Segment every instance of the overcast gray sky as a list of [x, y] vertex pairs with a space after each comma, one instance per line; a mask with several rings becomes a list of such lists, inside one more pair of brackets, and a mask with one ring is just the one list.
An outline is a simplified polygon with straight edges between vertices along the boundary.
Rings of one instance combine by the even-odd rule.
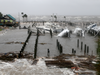
[[100, 0], [0, 0], [0, 12], [2, 12], [4, 14], [10, 14], [17, 15], [19, 13], [23, 12], [30, 15], [50, 15], [54, 13], [58, 15], [100, 15]]

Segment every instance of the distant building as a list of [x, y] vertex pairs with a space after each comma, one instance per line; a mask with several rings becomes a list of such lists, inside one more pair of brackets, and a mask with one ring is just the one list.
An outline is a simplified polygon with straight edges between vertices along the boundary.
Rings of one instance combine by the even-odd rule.
[[4, 18], [15, 21], [17, 20], [12, 16], [9, 14], [5, 15], [4, 14]]
[[0, 18], [0, 25], [7, 26], [18, 26], [18, 22], [16, 22], [16, 19], [12, 16], [9, 14], [5, 15], [3, 16], [5, 17]]

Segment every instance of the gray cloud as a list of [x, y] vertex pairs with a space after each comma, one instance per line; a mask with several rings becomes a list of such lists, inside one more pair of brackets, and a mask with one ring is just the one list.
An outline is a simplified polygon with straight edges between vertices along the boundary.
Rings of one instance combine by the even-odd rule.
[[0, 12], [1, 12], [5, 14], [9, 14], [7, 13], [12, 14], [18, 15], [16, 14], [23, 12], [30, 15], [50, 15], [54, 13], [56, 14], [57, 13], [59, 15], [99, 15], [100, 13], [99, 6], [100, 8], [100, 0], [0, 0]]

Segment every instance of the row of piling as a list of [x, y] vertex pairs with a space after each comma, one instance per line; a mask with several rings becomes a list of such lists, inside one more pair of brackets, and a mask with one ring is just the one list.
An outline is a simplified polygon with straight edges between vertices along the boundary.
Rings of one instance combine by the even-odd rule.
[[[87, 55], [90, 53], [89, 52], [89, 45], [88, 47], [85, 43], [84, 46], [82, 41], [81, 44], [81, 51], [83, 51], [83, 45], [84, 47], [84, 55], [88, 54]], [[77, 41], [77, 46], [79, 49], [79, 38]]]
[[39, 31], [37, 28], [37, 36], [35, 41], [34, 52], [34, 59], [36, 59], [37, 53], [37, 49], [38, 43]]
[[63, 53], [63, 46], [59, 43], [58, 38], [56, 41], [58, 50], [60, 54]]
[[23, 53], [28, 42], [32, 33], [32, 31], [31, 31], [28, 36], [24, 44], [23, 45], [19, 54], [19, 59], [22, 55], [22, 53]]

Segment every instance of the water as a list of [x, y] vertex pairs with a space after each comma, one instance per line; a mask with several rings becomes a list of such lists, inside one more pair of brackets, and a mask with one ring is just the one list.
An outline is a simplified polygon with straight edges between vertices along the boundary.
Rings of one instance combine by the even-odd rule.
[[[81, 47], [80, 45], [78, 49], [77, 47], [77, 39], [81, 40], [80, 41], [80, 44], [82, 40], [83, 44], [84, 45], [85, 43], [88, 47], [89, 45], [89, 51], [90, 49], [89, 53], [91, 56], [93, 50], [93, 54], [96, 55], [96, 41], [95, 43], [96, 39], [94, 37], [87, 34], [86, 33], [85, 37], [81, 38], [83, 37], [78, 37], [75, 35], [71, 35], [71, 38], [67, 38], [57, 37], [55, 34], [52, 39], [50, 36], [50, 34], [46, 34], [45, 36], [40, 36], [39, 39], [39, 43], [48, 43], [44, 45], [38, 44], [38, 53], [37, 51], [38, 57], [45, 56], [47, 56], [47, 51], [48, 47], [50, 51], [50, 56], [55, 56], [59, 55], [59, 54], [56, 44], [56, 39], [58, 39], [58, 40], [63, 47], [63, 53], [68, 54], [66, 53], [71, 54], [72, 53], [72, 49], [73, 47], [76, 51], [76, 55], [81, 55], [82, 54], [83, 56], [84, 52], [84, 51], [81, 51]], [[84, 46], [83, 46], [83, 50], [84, 50]]]
[[[73, 47], [76, 51], [76, 54], [79, 55], [84, 54], [84, 51], [83, 51], [81, 51], [80, 45], [79, 48], [77, 48], [77, 39], [79, 39], [80, 43], [83, 42], [83, 45], [86, 44], [88, 47], [89, 45], [89, 51], [90, 49], [89, 53], [91, 56], [93, 50], [93, 54], [96, 55], [96, 39], [98, 39], [93, 37], [95, 36], [90, 36], [92, 35], [86, 33], [85, 36], [86, 37], [77, 37], [77, 36], [73, 34], [72, 33], [70, 38], [64, 37], [66, 38], [61, 37], [57, 37], [57, 34], [54, 34], [52, 38], [51, 37], [49, 33], [47, 34], [44, 35], [46, 36], [39, 36], [37, 56], [40, 57], [47, 56], [47, 51], [48, 47], [50, 51], [50, 56], [55, 56], [59, 55], [59, 53], [56, 45], [56, 41], [58, 38], [58, 40], [63, 47], [63, 53], [67, 53], [71, 54], [72, 53], [72, 49]], [[22, 47], [23, 44], [5, 44], [6, 42], [10, 42], [14, 41], [23, 42], [25, 41], [28, 35], [27, 33], [27, 29], [14, 29], [16, 30], [12, 30], [6, 31], [8, 32], [4, 34], [6, 35], [0, 36], [0, 53], [3, 53], [11, 51], [20, 51]], [[34, 48], [36, 36], [35, 35], [37, 34], [33, 33], [29, 40], [27, 47], [26, 45], [25, 51], [32, 52], [34, 52]], [[39, 43], [47, 43], [43, 45]], [[83, 48], [83, 49], [84, 50], [84, 45]], [[74, 27], [69, 27], [72, 28]]]
[[14, 42], [12, 41], [16, 42], [16, 41], [20, 42], [24, 42], [26, 40], [27, 36], [28, 36], [27, 31], [22, 29], [23, 30], [16, 29], [14, 30], [8, 30], [7, 33], [3, 34], [5, 35], [0, 36], [0, 53], [5, 53], [11, 51], [20, 51], [22, 46], [22, 44], [4, 44], [7, 42]]
[[50, 68], [46, 67], [46, 65], [43, 59], [39, 59], [38, 63], [36, 64], [38, 65], [31, 65], [32, 61], [31, 60], [23, 59], [16, 59], [14, 63], [10, 63], [12, 62], [8, 63], [2, 62], [0, 60], [0, 75], [66, 75], [71, 74], [69, 75], [74, 75], [73, 71], [66, 68], [61, 68], [63, 69], [57, 68]]
[[[85, 51], [81, 51], [80, 45], [78, 49], [77, 46], [77, 39], [78, 39], [83, 42], [83, 46], [85, 44], [89, 46], [90, 51], [89, 52], [90, 56], [91, 55], [93, 50], [93, 54], [96, 55], [96, 39], [98, 38], [93, 38], [95, 37], [88, 34], [85, 34], [85, 37], [77, 37], [77, 36], [73, 34], [72, 33], [70, 38], [64, 37], [66, 38], [58, 37], [57, 38], [57, 34], [54, 34], [52, 38], [51, 37], [49, 33], [47, 34], [44, 35], [46, 36], [39, 36], [38, 46], [37, 53], [37, 57], [42, 57], [47, 56], [47, 50], [49, 47], [50, 53], [50, 57], [59, 55], [59, 52], [56, 45], [56, 41], [58, 38], [58, 40], [63, 47], [63, 53], [67, 54], [67, 53], [71, 54], [72, 53], [72, 49], [73, 47], [76, 51], [76, 54], [79, 55], [84, 54], [84, 52]], [[14, 62], [5, 62], [7, 63], [0, 61], [0, 75], [41, 75], [39, 74], [44, 75], [69, 75], [67, 74], [72, 75], [74, 75], [73, 71], [69, 69], [65, 68], [50, 68], [46, 67], [45, 62], [44, 64], [44, 60], [40, 59], [39, 58], [39, 63], [38, 61], [37, 65], [30, 65], [32, 64], [32, 60], [22, 59], [18, 59]], [[0, 53], [5, 53], [11, 51], [20, 51], [22, 47], [22, 44], [5, 44], [6, 42], [10, 42], [14, 41], [23, 42], [25, 41], [28, 35], [27, 33], [27, 29], [16, 29], [14, 30], [8, 30], [4, 35], [0, 36]], [[25, 51], [32, 52], [34, 52], [34, 48], [36, 36], [35, 35], [37, 34], [33, 33], [29, 40], [29, 41], [25, 49]], [[43, 45], [39, 43], [41, 43], [46, 43]], [[84, 50], [84, 46], [83, 49]]]

